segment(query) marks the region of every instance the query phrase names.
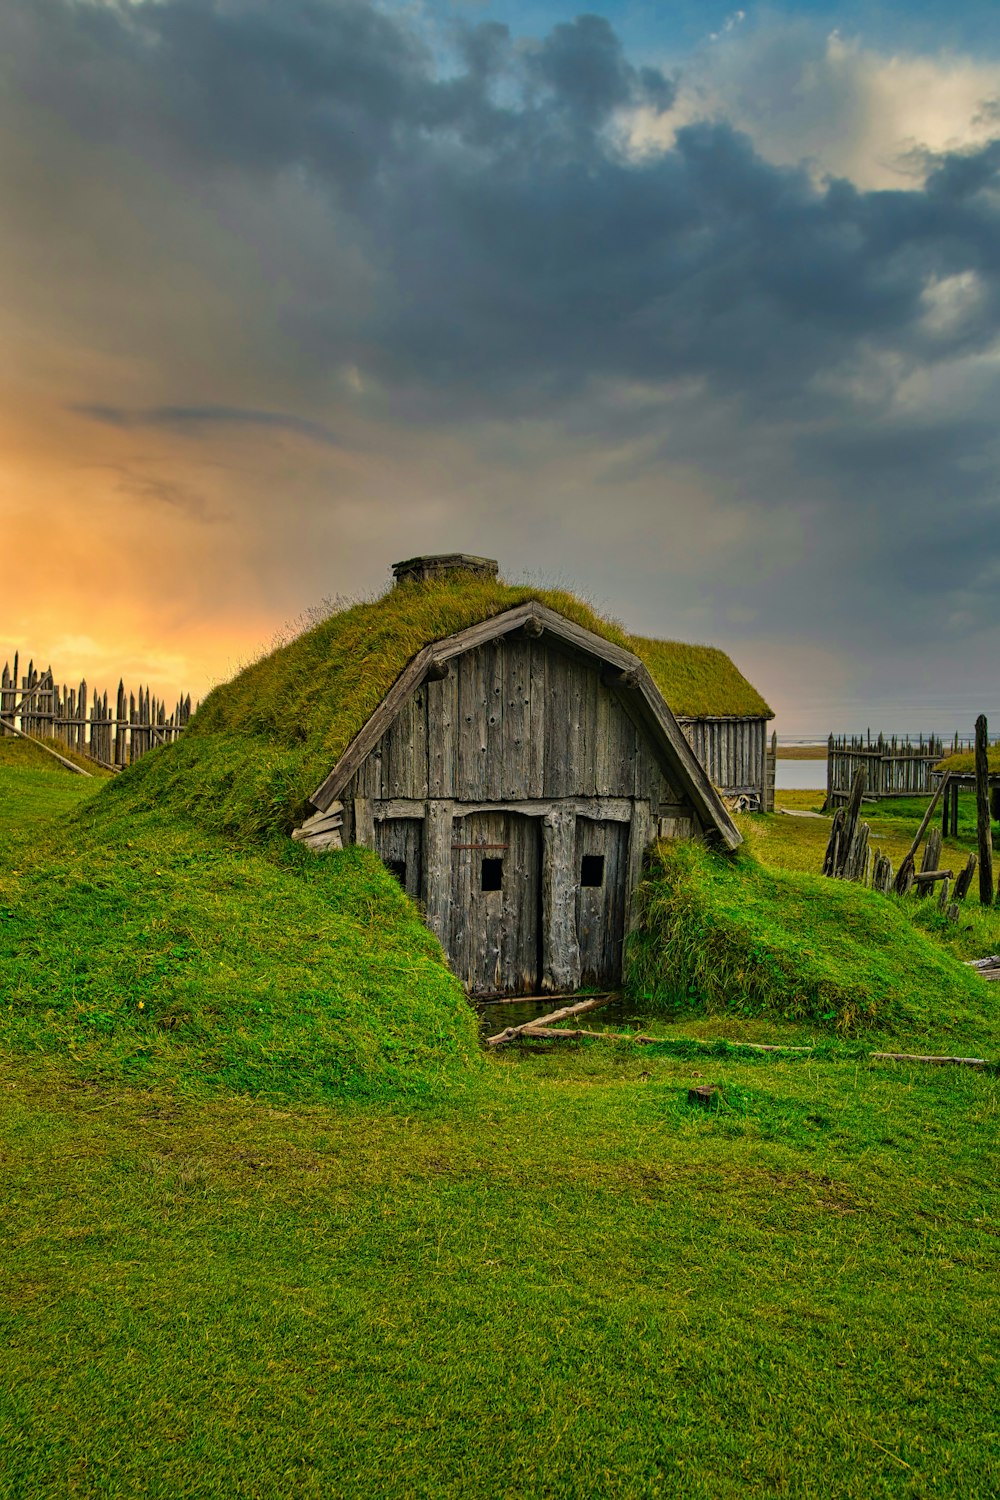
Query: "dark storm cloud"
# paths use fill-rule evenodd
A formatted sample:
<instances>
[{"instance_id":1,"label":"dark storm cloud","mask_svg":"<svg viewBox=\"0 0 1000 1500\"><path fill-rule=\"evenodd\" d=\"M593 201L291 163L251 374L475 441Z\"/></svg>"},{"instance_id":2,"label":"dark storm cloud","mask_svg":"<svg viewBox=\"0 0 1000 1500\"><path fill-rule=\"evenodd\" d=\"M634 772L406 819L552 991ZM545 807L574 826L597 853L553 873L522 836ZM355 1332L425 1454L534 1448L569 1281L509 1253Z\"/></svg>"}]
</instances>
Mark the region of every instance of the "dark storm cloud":
<instances>
[{"instance_id":1,"label":"dark storm cloud","mask_svg":"<svg viewBox=\"0 0 1000 1500\"><path fill-rule=\"evenodd\" d=\"M697 374L723 389L746 388L753 404L796 393L813 373L850 361L861 343L916 360L945 358L994 338L998 323L1000 143L934 164L923 187L903 192L860 192L840 181L818 191L804 172L771 166L726 124L696 124L680 131L673 150L639 159L625 155L611 125L621 112L641 104L669 108L674 89L662 73L629 65L607 20L586 14L533 45L517 43L497 24L468 30L458 36L455 67L445 72L404 21L358 0L287 0L281 5L194 0L118 5L21 0L5 22L9 82L86 133L178 162L192 176L224 168L255 174L300 173L331 197L362 241L381 282L366 332L369 366L381 379L459 395L463 408L575 392L594 379L668 380ZM976 325L935 331L925 324L927 282L970 272L982 280ZM323 337L323 319L312 307L296 309L293 290L286 316L307 341Z\"/></svg>"},{"instance_id":2,"label":"dark storm cloud","mask_svg":"<svg viewBox=\"0 0 1000 1500\"><path fill-rule=\"evenodd\" d=\"M566 446L623 430L660 443L621 460L651 466L650 510L656 506L655 466L672 456L726 481L728 499L764 510L814 503L833 536L843 513L868 507L866 542L856 578L887 570L902 591L922 582L918 559L940 546L940 506L983 551L975 576L986 579L997 544L983 518L995 501L1000 462L989 425L998 379L982 359L967 400L935 412L898 406L902 381L987 354L1000 333L1000 142L925 162L924 180L901 191L866 191L763 160L748 139L720 121L687 124L667 150L630 151L622 134L632 111L670 111L675 84L660 71L632 63L606 19L586 14L531 42L496 24L458 29L443 42L404 16L359 0L168 0L139 4L60 0L9 0L0 21L0 70L6 98L95 147L148 163L182 200L223 201L218 223L237 238L241 211L275 182L293 182L324 207L323 230L282 222L281 329L297 350L302 411L326 413L333 371L357 368L352 408L396 433L407 425L460 427L529 417L564 424ZM335 432L266 390L272 350L259 342L261 405L207 404L180 389L175 403L133 408L95 398L81 409L98 422L195 432L218 426L267 426L336 445ZM363 300L341 271L317 288L318 233L336 250L357 246L367 279ZM783 597L820 609L808 568ZM901 525L915 542L899 566L886 559ZM287 272L289 246L302 248L309 285ZM950 587L962 587L954 549L941 562ZM238 282L216 281L218 300L242 295ZM613 397L636 387L642 398L624 410ZM245 306L251 342L257 308Z\"/></svg>"},{"instance_id":3,"label":"dark storm cloud","mask_svg":"<svg viewBox=\"0 0 1000 1500\"><path fill-rule=\"evenodd\" d=\"M415 147L452 142L506 154L557 144L582 150L615 109L642 103L664 110L673 100L673 85L656 69L631 67L607 21L591 14L557 27L539 46L515 47L506 28L492 23L459 31L454 39L462 70L442 78L428 49L404 23L363 0L283 0L282 4L204 0L148 0L141 4L95 0L16 0L3 25L10 81L90 135L190 154L202 172L213 162L261 173L288 168L306 170L337 191L356 188L379 170L409 161Z\"/></svg>"},{"instance_id":4,"label":"dark storm cloud","mask_svg":"<svg viewBox=\"0 0 1000 1500\"><path fill-rule=\"evenodd\" d=\"M693 125L680 131L673 151L646 163L623 160L610 151L585 171L548 161L508 164L503 172L463 172L426 158L414 167L382 207L384 242L392 251L392 304L380 340L384 358L441 381L474 373L488 389L542 380L577 388L595 375L651 379L703 374L722 387L749 387L754 401L800 390L803 379L853 356L861 343L919 360L949 357L960 347L987 346L997 332L1000 158L995 147L939 164L923 190L864 194L841 182L817 192L804 173L774 167L756 157L748 142L723 125ZM942 332L925 326L927 283L971 272L982 278L982 305L975 326Z\"/></svg>"}]
</instances>

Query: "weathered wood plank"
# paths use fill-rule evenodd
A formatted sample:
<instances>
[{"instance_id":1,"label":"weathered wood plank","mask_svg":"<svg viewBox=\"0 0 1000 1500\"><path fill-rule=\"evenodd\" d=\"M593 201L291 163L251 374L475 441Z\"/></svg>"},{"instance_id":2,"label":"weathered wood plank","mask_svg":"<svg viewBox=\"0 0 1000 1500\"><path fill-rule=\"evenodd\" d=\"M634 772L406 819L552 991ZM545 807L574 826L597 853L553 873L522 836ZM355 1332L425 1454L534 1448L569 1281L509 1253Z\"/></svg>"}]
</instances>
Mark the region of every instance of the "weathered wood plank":
<instances>
[{"instance_id":1,"label":"weathered wood plank","mask_svg":"<svg viewBox=\"0 0 1000 1500\"><path fill-rule=\"evenodd\" d=\"M956 904L961 903L965 899L976 871L979 857L973 852L969 857L966 865L957 877L953 894L953 899Z\"/></svg>"},{"instance_id":2,"label":"weathered wood plank","mask_svg":"<svg viewBox=\"0 0 1000 1500\"><path fill-rule=\"evenodd\" d=\"M428 796L450 798L455 793L455 778L454 774L458 712L458 677L452 669L446 677L428 681L425 685L428 729Z\"/></svg>"},{"instance_id":3,"label":"weathered wood plank","mask_svg":"<svg viewBox=\"0 0 1000 1500\"><path fill-rule=\"evenodd\" d=\"M579 984L580 957L576 931L574 866L576 814L561 806L556 806L543 820L542 870L541 875L542 911L542 967L541 986L544 991L557 992L577 989Z\"/></svg>"},{"instance_id":4,"label":"weathered wood plank","mask_svg":"<svg viewBox=\"0 0 1000 1500\"><path fill-rule=\"evenodd\" d=\"M484 798L499 799L505 792L504 777L507 761L505 753L505 655L508 649L508 642L495 640L481 647L483 678L485 728L485 748L482 785Z\"/></svg>"},{"instance_id":5,"label":"weathered wood plank","mask_svg":"<svg viewBox=\"0 0 1000 1500\"><path fill-rule=\"evenodd\" d=\"M503 677L503 732L498 796L503 799L529 794L527 769L531 708L530 667L530 647L527 639L515 637L504 640L500 663Z\"/></svg>"},{"instance_id":6,"label":"weathered wood plank","mask_svg":"<svg viewBox=\"0 0 1000 1500\"><path fill-rule=\"evenodd\" d=\"M656 826L650 804L642 799L636 799L629 831L627 861L625 927L626 935L634 929L638 918L638 908L636 894L642 875L643 862L655 836Z\"/></svg>"},{"instance_id":7,"label":"weathered wood plank","mask_svg":"<svg viewBox=\"0 0 1000 1500\"><path fill-rule=\"evenodd\" d=\"M355 844L372 849L376 849L375 828L373 813L373 804L370 798L362 797L354 797L354 825L353 832Z\"/></svg>"},{"instance_id":8,"label":"weathered wood plank","mask_svg":"<svg viewBox=\"0 0 1000 1500\"><path fill-rule=\"evenodd\" d=\"M546 693L546 665L547 649L543 642L537 639L528 639L529 697L530 695L529 715L526 723L527 743L527 756L524 768L524 794L530 797L541 797L544 790Z\"/></svg>"},{"instance_id":9,"label":"weathered wood plank","mask_svg":"<svg viewBox=\"0 0 1000 1500\"><path fill-rule=\"evenodd\" d=\"M461 816L476 812L503 811L538 817L542 817L557 807L565 807L577 814L595 819L619 822L630 822L632 815L632 800L625 798L593 798L576 797L564 799L503 799L477 802L455 801L454 805ZM427 803L424 799L386 799L373 802L375 819L421 817Z\"/></svg>"},{"instance_id":10,"label":"weathered wood plank","mask_svg":"<svg viewBox=\"0 0 1000 1500\"><path fill-rule=\"evenodd\" d=\"M453 803L447 800L435 800L428 803L424 828L424 889L422 893L427 923L447 951L450 938L451 921L452 881Z\"/></svg>"}]
</instances>

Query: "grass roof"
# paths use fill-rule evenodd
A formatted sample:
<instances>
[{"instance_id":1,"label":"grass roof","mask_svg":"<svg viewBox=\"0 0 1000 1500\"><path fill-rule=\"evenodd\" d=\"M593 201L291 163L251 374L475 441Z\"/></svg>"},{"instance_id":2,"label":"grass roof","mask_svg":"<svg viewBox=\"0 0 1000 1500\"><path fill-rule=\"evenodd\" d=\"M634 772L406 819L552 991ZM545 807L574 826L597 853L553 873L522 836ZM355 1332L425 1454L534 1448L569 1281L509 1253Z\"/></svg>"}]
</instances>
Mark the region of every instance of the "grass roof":
<instances>
[{"instance_id":1,"label":"grass roof","mask_svg":"<svg viewBox=\"0 0 1000 1500\"><path fill-rule=\"evenodd\" d=\"M305 810L310 793L320 784L410 660L423 646L534 599L643 659L675 714L682 716L767 716L771 711L724 653L713 648L637 639L566 591L511 586L461 572L439 580L398 584L381 597L339 612L257 661L208 695L183 737L166 751L149 754L121 781L122 789L146 787L150 799L166 799L175 807L220 830L251 837L289 829Z\"/></svg>"},{"instance_id":2,"label":"grass roof","mask_svg":"<svg viewBox=\"0 0 1000 1500\"><path fill-rule=\"evenodd\" d=\"M680 718L721 717L772 717L772 710L723 651L714 647L628 636L629 648L643 660L672 711Z\"/></svg>"},{"instance_id":3,"label":"grass roof","mask_svg":"<svg viewBox=\"0 0 1000 1500\"><path fill-rule=\"evenodd\" d=\"M944 757L934 768L936 770L949 771L956 774L964 774L971 775L975 773L975 756L973 751L964 751ZM1000 744L988 747L987 755L988 769L991 774L1000 774Z\"/></svg>"}]
</instances>

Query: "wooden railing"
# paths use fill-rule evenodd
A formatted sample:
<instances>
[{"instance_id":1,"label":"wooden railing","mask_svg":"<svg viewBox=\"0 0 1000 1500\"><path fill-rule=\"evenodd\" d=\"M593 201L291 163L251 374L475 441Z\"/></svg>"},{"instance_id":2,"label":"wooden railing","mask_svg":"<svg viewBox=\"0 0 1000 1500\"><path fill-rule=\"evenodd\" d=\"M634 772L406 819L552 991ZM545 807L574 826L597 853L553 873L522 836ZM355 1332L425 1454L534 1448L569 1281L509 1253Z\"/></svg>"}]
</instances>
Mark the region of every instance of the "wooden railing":
<instances>
[{"instance_id":1,"label":"wooden railing","mask_svg":"<svg viewBox=\"0 0 1000 1500\"><path fill-rule=\"evenodd\" d=\"M30 661L26 673L19 675L19 656L15 653L13 666L5 662L0 678L0 736L19 735L38 740L54 740L110 769L119 769L138 760L146 752L179 737L193 713L190 695L181 697L168 715L165 702L152 694L147 686L127 695L121 680L113 704L106 692L90 691L84 679L75 689L56 684L51 667L40 673Z\"/></svg>"}]
</instances>

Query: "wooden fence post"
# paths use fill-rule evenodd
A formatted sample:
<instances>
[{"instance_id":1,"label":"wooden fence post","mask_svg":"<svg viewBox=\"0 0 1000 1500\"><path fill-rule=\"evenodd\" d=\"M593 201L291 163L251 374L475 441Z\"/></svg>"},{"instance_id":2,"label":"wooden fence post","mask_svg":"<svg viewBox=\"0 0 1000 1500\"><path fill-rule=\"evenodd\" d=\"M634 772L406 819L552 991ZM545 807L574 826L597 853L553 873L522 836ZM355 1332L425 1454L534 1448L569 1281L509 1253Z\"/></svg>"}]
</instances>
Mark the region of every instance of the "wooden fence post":
<instances>
[{"instance_id":1,"label":"wooden fence post","mask_svg":"<svg viewBox=\"0 0 1000 1500\"><path fill-rule=\"evenodd\" d=\"M770 745L770 753L767 758L764 806L763 811L773 814L775 806L776 767L777 749L777 733L773 730Z\"/></svg>"},{"instance_id":2,"label":"wooden fence post","mask_svg":"<svg viewBox=\"0 0 1000 1500\"><path fill-rule=\"evenodd\" d=\"M977 831L979 851L979 884L981 905L990 906L993 901L992 855L992 836L989 801L989 777L987 747L988 743L988 730L986 717L982 714L976 719L975 732L975 767L977 810Z\"/></svg>"}]
</instances>

